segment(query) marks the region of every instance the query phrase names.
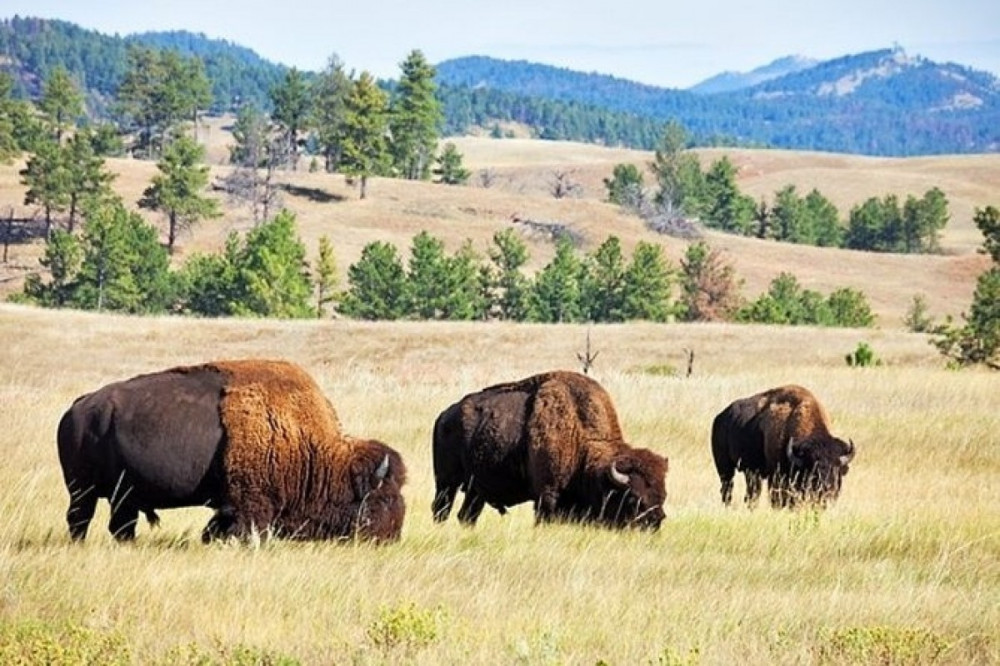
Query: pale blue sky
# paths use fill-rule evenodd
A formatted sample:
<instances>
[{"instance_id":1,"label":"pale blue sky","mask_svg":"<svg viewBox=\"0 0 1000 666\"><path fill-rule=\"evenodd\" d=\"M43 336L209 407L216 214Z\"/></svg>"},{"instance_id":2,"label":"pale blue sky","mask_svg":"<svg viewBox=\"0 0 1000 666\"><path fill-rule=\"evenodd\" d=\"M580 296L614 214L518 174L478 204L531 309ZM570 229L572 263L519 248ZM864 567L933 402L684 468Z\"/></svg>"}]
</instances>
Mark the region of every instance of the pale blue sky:
<instances>
[{"instance_id":1,"label":"pale blue sky","mask_svg":"<svg viewBox=\"0 0 1000 666\"><path fill-rule=\"evenodd\" d=\"M609 74L653 85L684 88L723 71L747 71L789 54L823 59L899 45L911 55L922 55L938 62L953 61L1000 75L1000 0L756 0L696 0L692 2L579 0L502 0L485 3L472 0L379 0L339 2L326 0L3 0L0 9L2 19L16 15L63 19L107 34L163 30L189 30L249 47L267 59L306 70L320 70L333 53L351 70L367 70L379 77L397 78L400 64L411 50L420 49L431 63L466 55L485 55L506 59L521 59L583 71Z\"/></svg>"}]
</instances>

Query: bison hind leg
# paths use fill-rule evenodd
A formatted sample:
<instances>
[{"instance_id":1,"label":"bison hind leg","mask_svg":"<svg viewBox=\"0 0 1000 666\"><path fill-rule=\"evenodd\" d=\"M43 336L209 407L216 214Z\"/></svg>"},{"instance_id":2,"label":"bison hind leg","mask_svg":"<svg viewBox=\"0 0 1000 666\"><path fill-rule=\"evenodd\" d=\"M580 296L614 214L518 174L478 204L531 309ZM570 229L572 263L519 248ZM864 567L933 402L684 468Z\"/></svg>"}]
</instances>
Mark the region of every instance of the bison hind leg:
<instances>
[{"instance_id":1,"label":"bison hind leg","mask_svg":"<svg viewBox=\"0 0 1000 666\"><path fill-rule=\"evenodd\" d=\"M130 541L134 540L139 514L139 509L130 504L124 502L112 507L112 512L109 524L109 531L116 540L121 541Z\"/></svg>"},{"instance_id":2,"label":"bison hind leg","mask_svg":"<svg viewBox=\"0 0 1000 666\"><path fill-rule=\"evenodd\" d=\"M458 489L457 486L448 486L444 487L439 487L432 503L432 507L433 518L435 522L442 522L446 520L451 512L456 494Z\"/></svg>"},{"instance_id":3,"label":"bison hind leg","mask_svg":"<svg viewBox=\"0 0 1000 666\"><path fill-rule=\"evenodd\" d=\"M72 493L69 507L66 514L66 518L72 540L77 541L83 541L87 534L90 523L95 513L98 498L92 487L85 491Z\"/></svg>"},{"instance_id":4,"label":"bison hind leg","mask_svg":"<svg viewBox=\"0 0 1000 666\"><path fill-rule=\"evenodd\" d=\"M754 471L748 470L744 472L746 484L746 489L745 504L752 509L756 507L762 490L762 480L761 475Z\"/></svg>"},{"instance_id":5,"label":"bison hind leg","mask_svg":"<svg viewBox=\"0 0 1000 666\"><path fill-rule=\"evenodd\" d=\"M225 538L231 536L235 533L236 521L234 510L230 507L224 507L217 510L202 531L202 542L207 544L213 540Z\"/></svg>"},{"instance_id":6,"label":"bison hind leg","mask_svg":"<svg viewBox=\"0 0 1000 666\"><path fill-rule=\"evenodd\" d=\"M472 487L470 486L466 491L463 503L458 513L458 518L461 523L471 526L475 524L485 505L485 498Z\"/></svg>"}]
</instances>

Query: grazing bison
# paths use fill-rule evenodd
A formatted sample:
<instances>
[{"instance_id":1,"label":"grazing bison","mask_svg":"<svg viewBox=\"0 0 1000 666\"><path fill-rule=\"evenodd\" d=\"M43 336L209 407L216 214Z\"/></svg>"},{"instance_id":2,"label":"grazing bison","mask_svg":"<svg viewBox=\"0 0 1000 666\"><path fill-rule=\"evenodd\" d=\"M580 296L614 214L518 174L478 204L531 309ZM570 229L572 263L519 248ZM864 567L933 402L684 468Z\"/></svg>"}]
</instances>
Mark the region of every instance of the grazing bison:
<instances>
[{"instance_id":1,"label":"grazing bison","mask_svg":"<svg viewBox=\"0 0 1000 666\"><path fill-rule=\"evenodd\" d=\"M597 382L579 373L556 371L536 375L519 381L492 386L468 395L442 412L435 422L433 437L433 459L436 487L432 508L435 521L444 521L450 513L458 489L466 493L457 517L465 524L474 524L486 503L503 514L507 507L533 500L537 522L556 518L594 522L615 527L636 526L657 529L664 517L666 458L649 450L633 448L624 441L615 409L609 395Z\"/></svg>"},{"instance_id":2,"label":"grazing bison","mask_svg":"<svg viewBox=\"0 0 1000 666\"><path fill-rule=\"evenodd\" d=\"M800 386L790 385L776 388L733 402L715 417L712 429L712 450L717 471L721 481L722 502L727 505L731 504L734 474L738 469L744 473L747 487L746 503L753 507L760 495L762 478L767 478L771 505L775 507L793 506L801 501L823 505L839 496L843 478L855 453L853 441L847 443L831 435L828 417L823 407L811 392Z\"/></svg>"},{"instance_id":3,"label":"grazing bison","mask_svg":"<svg viewBox=\"0 0 1000 666\"><path fill-rule=\"evenodd\" d=\"M398 453L383 443L344 436L333 407L303 369L283 361L245 360L179 367L114 383L77 399L61 419L58 429L58 448L64 479L71 498L67 518L72 539L84 540L99 497L111 504L110 531L118 540L133 540L139 511L156 524L156 509L203 505L217 510L202 534L204 540L225 536L246 536L254 530L266 530L278 536L310 539L355 537L391 541L399 536L405 511L400 489L405 480L406 469Z\"/></svg>"}]
</instances>

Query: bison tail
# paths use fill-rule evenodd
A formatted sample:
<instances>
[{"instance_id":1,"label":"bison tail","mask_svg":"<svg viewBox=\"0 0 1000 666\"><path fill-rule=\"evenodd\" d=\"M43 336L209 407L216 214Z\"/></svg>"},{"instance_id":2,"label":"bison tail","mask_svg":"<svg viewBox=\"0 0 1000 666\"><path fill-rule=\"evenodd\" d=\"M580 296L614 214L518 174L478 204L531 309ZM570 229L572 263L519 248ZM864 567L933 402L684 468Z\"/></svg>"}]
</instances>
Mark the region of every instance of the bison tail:
<instances>
[{"instance_id":1,"label":"bison tail","mask_svg":"<svg viewBox=\"0 0 1000 666\"><path fill-rule=\"evenodd\" d=\"M159 526L160 518L153 509L143 511L147 520L151 527L155 527Z\"/></svg>"}]
</instances>

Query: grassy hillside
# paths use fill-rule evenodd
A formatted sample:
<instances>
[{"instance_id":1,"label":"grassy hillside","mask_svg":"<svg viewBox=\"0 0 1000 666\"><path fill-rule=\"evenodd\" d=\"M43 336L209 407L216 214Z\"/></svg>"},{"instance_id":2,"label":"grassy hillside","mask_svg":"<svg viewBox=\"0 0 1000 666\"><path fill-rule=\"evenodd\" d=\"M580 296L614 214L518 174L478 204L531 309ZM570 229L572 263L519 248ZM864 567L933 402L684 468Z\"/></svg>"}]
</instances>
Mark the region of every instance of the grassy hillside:
<instances>
[{"instance_id":1,"label":"grassy hillside","mask_svg":"<svg viewBox=\"0 0 1000 666\"><path fill-rule=\"evenodd\" d=\"M439 323L278 322L133 318L0 305L0 582L0 663L269 663L446 664L988 664L1000 662L1000 463L997 373L945 371L925 337L896 330L868 331L721 325L608 325L590 330L598 358L593 374L616 400L627 439L669 456L667 519L659 533L621 533L570 526L533 526L530 505L521 505L504 518L487 509L475 530L432 523L431 425L439 412L466 393L491 383L554 368L575 369L587 329L582 326ZM387 546L286 543L201 545L198 534L211 513L203 509L166 510L156 531L142 523L134 546L115 545L107 533L108 506L102 502L85 545L69 544L64 519L67 500L55 452L55 423L76 396L113 380L178 364L246 356L287 358L304 365L335 404L347 432L386 440L403 454L411 475L404 492L409 510L401 542ZM788 381L810 386L831 411L835 434L853 439L859 450L839 502L826 513L723 510L709 451L710 419L731 400ZM886 362L880 368L849 369L842 359L861 339L868 339ZM683 368L686 348L696 352L692 377L670 376L670 368Z\"/></svg>"},{"instance_id":2,"label":"grassy hillside","mask_svg":"<svg viewBox=\"0 0 1000 666\"><path fill-rule=\"evenodd\" d=\"M611 233L619 236L627 253L640 240L660 242L676 264L683 255L687 242L647 232L640 220L603 201L606 191L602 182L619 162L632 162L645 169L652 157L651 153L563 142L469 137L453 139L473 174L489 169L495 182L487 189L475 175L467 188L374 178L366 201L340 176L306 171L284 173L284 205L296 213L301 233L314 258L320 235L330 235L343 278L367 242L384 239L397 245L406 258L413 235L424 229L444 240L452 250L468 237L484 253L494 232L511 224L512 216L565 223L585 235L585 250L593 249ZM933 316L956 315L968 307L977 275L986 268L986 260L974 252L983 239L972 223L974 208L998 204L995 183L1000 182L1000 155L889 159L785 151L725 150L739 170L739 187L755 198L770 198L785 185L794 184L803 195L815 187L832 201L845 219L850 208L870 197L889 194L922 196L930 187L941 187L950 202L951 219L942 237L943 254L935 256L884 255L798 246L707 232L707 241L724 250L745 282L744 293L754 299L780 271L794 272L803 286L826 293L844 285L865 291L882 327L899 327L914 294L925 294ZM218 251L228 231L250 228L248 212L226 204L223 218L201 225L179 239L178 262L194 251ZM117 175L115 187L129 203L137 201L156 169L152 163L123 159L107 163ZM0 294L19 289L25 272L37 270L41 244L11 247L8 264L0 264ZM22 165L0 166L0 216L38 214L22 204L24 195L17 172ZM230 137L224 122L214 118L200 130L215 176L223 176ZM555 200L549 192L556 173L563 172L583 187L581 197ZM542 266L552 257L552 242L542 238L528 238L532 269ZM721 150L698 151L705 167L723 154ZM163 219L146 212L148 219L163 226Z\"/></svg>"}]
</instances>

